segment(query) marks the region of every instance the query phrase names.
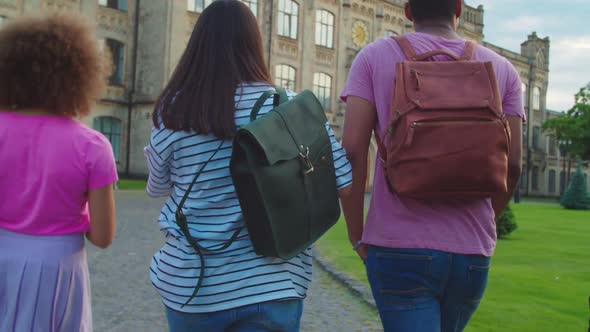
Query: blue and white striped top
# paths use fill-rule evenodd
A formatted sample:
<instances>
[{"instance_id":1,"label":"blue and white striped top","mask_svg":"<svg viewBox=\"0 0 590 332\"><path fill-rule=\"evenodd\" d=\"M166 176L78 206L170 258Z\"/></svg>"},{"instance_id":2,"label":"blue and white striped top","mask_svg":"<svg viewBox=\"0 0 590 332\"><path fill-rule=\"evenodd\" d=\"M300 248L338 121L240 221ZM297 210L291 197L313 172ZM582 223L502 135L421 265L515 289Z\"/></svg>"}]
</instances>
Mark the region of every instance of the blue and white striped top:
<instances>
[{"instance_id":1,"label":"blue and white striped top","mask_svg":"<svg viewBox=\"0 0 590 332\"><path fill-rule=\"evenodd\" d=\"M188 305L181 307L192 294L200 271L200 260L175 223L175 209L197 172L220 145L220 140L210 135L201 135L194 132L172 131L162 127L152 129L150 144L144 149L150 173L146 192L152 197L169 196L162 209L158 219L160 228L166 237L166 244L153 257L150 268L151 281L159 292L166 306L177 311L192 313L202 313L224 310L267 301L305 297L312 272L312 260L310 248L288 261L282 259L259 256L255 253L245 227L242 213L229 171L232 142L226 141L200 176L185 203L183 211L187 218L191 234L203 247L215 249L227 241L236 229L243 228L237 240L226 250L206 255L204 279L198 294ZM256 101L264 91L272 89L270 85L259 83L239 85L235 98L236 103L235 122L238 127L248 123L251 109ZM351 167L340 144L335 139L332 130L326 125L331 139L339 189L350 185L352 181ZM272 107L272 96L263 106L260 115L270 111Z\"/></svg>"}]
</instances>

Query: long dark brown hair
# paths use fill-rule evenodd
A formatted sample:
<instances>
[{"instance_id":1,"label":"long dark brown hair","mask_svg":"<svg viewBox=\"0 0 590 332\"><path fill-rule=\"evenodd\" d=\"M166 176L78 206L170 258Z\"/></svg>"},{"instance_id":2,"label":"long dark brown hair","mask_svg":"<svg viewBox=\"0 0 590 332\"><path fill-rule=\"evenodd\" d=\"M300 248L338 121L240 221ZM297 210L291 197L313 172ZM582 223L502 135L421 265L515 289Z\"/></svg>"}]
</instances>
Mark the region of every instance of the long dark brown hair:
<instances>
[{"instance_id":1,"label":"long dark brown hair","mask_svg":"<svg viewBox=\"0 0 590 332\"><path fill-rule=\"evenodd\" d=\"M271 83L270 75L264 60L262 38L256 19L248 7L237 0L217 0L207 7L198 19L188 44L172 76L157 101L152 119L155 126L159 128L161 120L164 127L176 131L195 131L200 134L213 134L220 138L231 138L235 132L234 108L235 104L234 98L238 84L245 82L260 82Z\"/></svg>"}]
</instances>

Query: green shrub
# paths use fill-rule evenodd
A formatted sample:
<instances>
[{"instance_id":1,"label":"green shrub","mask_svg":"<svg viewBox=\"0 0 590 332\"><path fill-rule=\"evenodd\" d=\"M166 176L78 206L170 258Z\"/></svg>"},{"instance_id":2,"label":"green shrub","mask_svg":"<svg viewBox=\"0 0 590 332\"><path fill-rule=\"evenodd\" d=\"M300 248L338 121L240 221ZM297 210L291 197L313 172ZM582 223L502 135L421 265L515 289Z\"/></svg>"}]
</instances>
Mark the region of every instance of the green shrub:
<instances>
[{"instance_id":1,"label":"green shrub","mask_svg":"<svg viewBox=\"0 0 590 332\"><path fill-rule=\"evenodd\" d=\"M496 230L498 238L502 238L516 230L518 227L515 216L510 206L507 206L505 210L497 220L496 223Z\"/></svg>"},{"instance_id":2,"label":"green shrub","mask_svg":"<svg viewBox=\"0 0 590 332\"><path fill-rule=\"evenodd\" d=\"M582 210L586 210L590 209L590 200L588 196L586 185L586 181L580 166L579 166L575 174L572 179L570 184L561 199L561 205L567 209Z\"/></svg>"}]
</instances>

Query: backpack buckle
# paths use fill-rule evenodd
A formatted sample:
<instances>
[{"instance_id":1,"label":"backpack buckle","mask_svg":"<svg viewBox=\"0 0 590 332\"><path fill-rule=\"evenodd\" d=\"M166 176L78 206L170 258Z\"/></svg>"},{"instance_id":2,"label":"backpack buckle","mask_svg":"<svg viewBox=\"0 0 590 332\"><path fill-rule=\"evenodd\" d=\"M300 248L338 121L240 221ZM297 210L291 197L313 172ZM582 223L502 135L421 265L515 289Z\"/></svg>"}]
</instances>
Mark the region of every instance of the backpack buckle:
<instances>
[{"instance_id":1,"label":"backpack buckle","mask_svg":"<svg viewBox=\"0 0 590 332\"><path fill-rule=\"evenodd\" d=\"M304 165L305 169L303 174L306 175L307 175L315 171L315 170L314 166L310 160L309 155L309 147L306 147L306 152L304 153L300 152L299 155Z\"/></svg>"}]
</instances>

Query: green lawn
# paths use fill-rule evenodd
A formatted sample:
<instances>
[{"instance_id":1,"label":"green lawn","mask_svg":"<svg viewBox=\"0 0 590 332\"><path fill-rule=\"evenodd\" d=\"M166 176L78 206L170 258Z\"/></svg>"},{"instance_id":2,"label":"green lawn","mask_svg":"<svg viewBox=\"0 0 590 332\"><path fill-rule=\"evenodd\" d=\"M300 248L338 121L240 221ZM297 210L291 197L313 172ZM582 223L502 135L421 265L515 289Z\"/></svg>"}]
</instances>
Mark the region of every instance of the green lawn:
<instances>
[{"instance_id":1,"label":"green lawn","mask_svg":"<svg viewBox=\"0 0 590 332\"><path fill-rule=\"evenodd\" d=\"M144 180L138 180L122 179L118 181L117 186L119 190L145 190L146 186L146 181Z\"/></svg>"},{"instance_id":2,"label":"green lawn","mask_svg":"<svg viewBox=\"0 0 590 332\"><path fill-rule=\"evenodd\" d=\"M587 331L589 318L588 301L590 294L590 211L569 211L556 206L528 205L516 205L512 206L520 228L507 239L499 241L496 253L493 259L488 288L483 301L466 331L476 332L495 331L539 332L568 331ZM317 250L337 268L362 281L367 283L363 265L351 249L347 239L344 221L341 221L318 242Z\"/></svg>"}]
</instances>

